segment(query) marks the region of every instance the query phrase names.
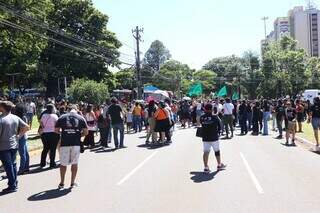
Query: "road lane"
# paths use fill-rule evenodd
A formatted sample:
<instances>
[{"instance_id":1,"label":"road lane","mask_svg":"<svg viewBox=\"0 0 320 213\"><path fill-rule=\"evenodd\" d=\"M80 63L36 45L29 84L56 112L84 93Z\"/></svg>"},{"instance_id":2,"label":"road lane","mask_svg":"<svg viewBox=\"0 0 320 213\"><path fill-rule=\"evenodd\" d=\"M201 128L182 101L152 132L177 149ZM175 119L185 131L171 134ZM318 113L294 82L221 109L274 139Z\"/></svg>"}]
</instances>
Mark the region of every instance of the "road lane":
<instances>
[{"instance_id":1,"label":"road lane","mask_svg":"<svg viewBox=\"0 0 320 213\"><path fill-rule=\"evenodd\" d=\"M183 129L175 132L174 144L156 149L149 149L143 145L144 140L143 133L135 135L126 135L126 144L129 148L111 152L106 152L99 150L92 152L87 151L80 159L79 182L81 186L72 192L66 191L57 195L55 189L59 179L58 169L24 176L20 178L20 188L18 193L0 197L1 213L14 212L69 212L140 212L235 212L318 212L319 206L319 188L316 182L320 174L320 156L299 147L286 147L271 137L238 136L231 140L221 140L221 147L222 159L228 166L225 171L208 175L202 174L202 144L200 139L195 137L195 129ZM259 194L248 173L240 153L244 155L249 165L264 191L264 194ZM213 171L216 163L212 152L210 158L210 165ZM0 187L5 187L5 182L0 180ZM32 160L38 162L38 156ZM121 186L117 185L123 179ZM36 197L35 194L44 192Z\"/></svg>"}]
</instances>

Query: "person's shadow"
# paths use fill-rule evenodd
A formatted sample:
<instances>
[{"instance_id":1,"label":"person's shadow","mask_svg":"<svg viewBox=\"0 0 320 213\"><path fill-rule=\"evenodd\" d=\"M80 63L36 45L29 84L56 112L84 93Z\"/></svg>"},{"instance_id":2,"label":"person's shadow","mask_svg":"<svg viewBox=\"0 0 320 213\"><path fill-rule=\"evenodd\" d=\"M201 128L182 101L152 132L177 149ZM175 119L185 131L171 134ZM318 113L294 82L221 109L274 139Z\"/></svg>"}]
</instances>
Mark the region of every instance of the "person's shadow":
<instances>
[{"instance_id":1,"label":"person's shadow","mask_svg":"<svg viewBox=\"0 0 320 213\"><path fill-rule=\"evenodd\" d=\"M194 175L189 179L193 180L194 183L200 183L209 181L213 180L216 175L217 175L219 171L214 171L216 172L212 172L209 174L207 174L203 172L190 172L191 175Z\"/></svg>"},{"instance_id":2,"label":"person's shadow","mask_svg":"<svg viewBox=\"0 0 320 213\"><path fill-rule=\"evenodd\" d=\"M33 195L28 198L28 201L38 201L54 199L64 196L65 196L71 192L71 189L66 189L62 190L56 189L52 189L50 190L44 191Z\"/></svg>"}]
</instances>

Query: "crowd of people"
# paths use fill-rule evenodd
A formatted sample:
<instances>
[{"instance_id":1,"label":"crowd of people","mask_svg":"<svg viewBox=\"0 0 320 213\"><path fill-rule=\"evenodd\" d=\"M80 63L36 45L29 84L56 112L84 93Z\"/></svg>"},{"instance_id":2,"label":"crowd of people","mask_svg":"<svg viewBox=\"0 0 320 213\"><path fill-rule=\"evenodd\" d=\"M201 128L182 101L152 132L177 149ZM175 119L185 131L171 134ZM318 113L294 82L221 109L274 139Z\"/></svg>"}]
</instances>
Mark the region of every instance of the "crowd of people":
<instances>
[{"instance_id":1,"label":"crowd of people","mask_svg":"<svg viewBox=\"0 0 320 213\"><path fill-rule=\"evenodd\" d=\"M312 123L317 146L319 146L318 131L320 127L320 98L315 98L313 105L308 101L286 99L272 100L241 100L233 101L229 98L221 99L221 98L202 100L188 100L174 101L167 99L160 101L151 100L126 102L113 97L99 106L81 102L76 104L63 100L58 102L53 99L18 99L15 103L5 100L0 101L1 118L0 123L0 158L8 179L8 187L2 191L7 192L15 192L18 186L17 175L29 173L30 161L27 144L28 138L27 131L32 128L34 119L38 119L40 125L38 130L43 146L40 159L40 168L42 169L47 166L47 158L49 154L49 168L56 168L56 152L59 151L61 179L59 185L59 190L65 187L65 177L67 166L71 164L71 171L72 175L70 187L77 187L76 178L79 156L86 148L93 149L98 146L103 149L109 149L112 138L114 142L113 150L125 148L125 133L130 134L146 131L145 145L150 146L156 145L160 146L172 144L172 137L175 127L179 125L183 128L195 127L201 129L204 153L203 157L204 165L204 172L209 173L208 159L211 147L214 150L218 165L217 169L220 170L226 167L221 161L219 142L220 135L228 139L234 138L235 127L239 126L241 135L247 135L250 131L252 135L269 135L269 129L279 132L278 139L282 139L285 131L286 145L295 146L295 133L303 131L302 123L306 120ZM20 162L18 172L16 166L16 156L18 152L20 156Z\"/></svg>"}]
</instances>

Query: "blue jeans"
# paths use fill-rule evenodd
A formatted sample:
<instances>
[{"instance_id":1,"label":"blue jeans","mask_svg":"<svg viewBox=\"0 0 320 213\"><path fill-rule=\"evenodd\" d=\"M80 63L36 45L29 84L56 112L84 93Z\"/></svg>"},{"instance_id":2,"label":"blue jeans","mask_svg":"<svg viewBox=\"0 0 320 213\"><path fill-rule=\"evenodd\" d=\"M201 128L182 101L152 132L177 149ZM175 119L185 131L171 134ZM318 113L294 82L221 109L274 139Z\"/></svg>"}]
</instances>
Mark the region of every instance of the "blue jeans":
<instances>
[{"instance_id":1,"label":"blue jeans","mask_svg":"<svg viewBox=\"0 0 320 213\"><path fill-rule=\"evenodd\" d=\"M27 145L27 141L26 137L22 137L19 141L19 145L18 149L20 157L20 165L19 170L20 172L24 172L29 170L29 155Z\"/></svg>"},{"instance_id":2,"label":"blue jeans","mask_svg":"<svg viewBox=\"0 0 320 213\"><path fill-rule=\"evenodd\" d=\"M263 112L263 135L268 135L268 122L270 118L270 112Z\"/></svg>"},{"instance_id":3,"label":"blue jeans","mask_svg":"<svg viewBox=\"0 0 320 213\"><path fill-rule=\"evenodd\" d=\"M250 113L247 113L248 127L249 131L253 130L252 129L252 112L248 112Z\"/></svg>"},{"instance_id":4,"label":"blue jeans","mask_svg":"<svg viewBox=\"0 0 320 213\"><path fill-rule=\"evenodd\" d=\"M16 159L17 149L9 149L11 150L0 151L0 159L2 163L5 170L6 174L8 178L8 185L10 189L16 189L17 187L17 174Z\"/></svg>"},{"instance_id":5,"label":"blue jeans","mask_svg":"<svg viewBox=\"0 0 320 213\"><path fill-rule=\"evenodd\" d=\"M141 132L142 128L141 116L139 116L133 115L133 126L136 133L139 129L139 132Z\"/></svg>"},{"instance_id":6,"label":"blue jeans","mask_svg":"<svg viewBox=\"0 0 320 213\"><path fill-rule=\"evenodd\" d=\"M113 134L115 146L117 148L119 147L118 132L120 132L120 147L123 147L124 137L124 125L123 123L119 123L117 124L113 124L112 126L113 130Z\"/></svg>"}]
</instances>

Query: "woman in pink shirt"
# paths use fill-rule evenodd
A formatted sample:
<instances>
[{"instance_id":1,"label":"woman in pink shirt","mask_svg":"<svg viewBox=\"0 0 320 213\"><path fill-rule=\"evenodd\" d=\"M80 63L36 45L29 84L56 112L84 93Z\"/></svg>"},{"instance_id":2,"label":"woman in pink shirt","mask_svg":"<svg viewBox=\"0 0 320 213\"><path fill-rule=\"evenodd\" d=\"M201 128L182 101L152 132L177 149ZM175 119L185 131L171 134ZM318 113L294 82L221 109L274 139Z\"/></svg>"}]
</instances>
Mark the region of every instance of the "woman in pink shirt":
<instances>
[{"instance_id":1,"label":"woman in pink shirt","mask_svg":"<svg viewBox=\"0 0 320 213\"><path fill-rule=\"evenodd\" d=\"M46 111L45 112L42 116L40 122L40 132L43 145L43 150L41 154L41 160L40 165L42 168L46 166L46 158L49 151L50 151L49 155L50 159L50 168L55 168L56 166L55 159L57 146L60 139L60 135L55 132L55 126L58 119L58 117L55 113L55 109L54 105L50 104L49 103L46 107Z\"/></svg>"}]
</instances>

